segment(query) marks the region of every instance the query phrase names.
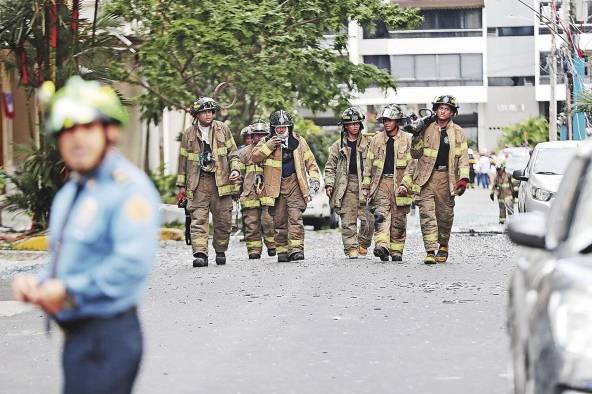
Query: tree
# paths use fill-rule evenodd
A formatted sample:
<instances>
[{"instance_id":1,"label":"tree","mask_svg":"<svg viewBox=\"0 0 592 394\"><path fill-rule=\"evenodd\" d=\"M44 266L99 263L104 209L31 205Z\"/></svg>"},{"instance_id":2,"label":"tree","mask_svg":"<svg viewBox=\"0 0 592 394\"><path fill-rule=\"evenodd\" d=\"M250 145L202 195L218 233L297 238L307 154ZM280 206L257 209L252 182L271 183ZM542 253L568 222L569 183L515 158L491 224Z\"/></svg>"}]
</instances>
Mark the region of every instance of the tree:
<instances>
[{"instance_id":1,"label":"tree","mask_svg":"<svg viewBox=\"0 0 592 394\"><path fill-rule=\"evenodd\" d=\"M91 21L79 18L80 0L66 2L62 0L38 0L24 1L0 0L0 50L9 51L7 66L18 71L20 85L26 88L29 101L34 99L34 91L46 80L53 81L57 88L61 87L70 76L83 73L86 78L100 78L108 73L108 60L114 58L117 52L116 47L117 40L108 30L116 26L114 18L108 14ZM40 138L41 145L36 147L33 139L30 147L22 147L26 158L22 167L15 174L6 176L17 187L17 192L8 197L8 201L12 209L22 209L31 214L33 221L33 229L42 229L47 226L50 206L54 195L64 182L67 176L53 139ZM43 126L45 114L38 105L38 124Z\"/></svg>"},{"instance_id":2,"label":"tree","mask_svg":"<svg viewBox=\"0 0 592 394\"><path fill-rule=\"evenodd\" d=\"M528 146L532 148L537 144L548 140L549 123L544 117L532 117L523 121L507 127L503 128L502 132L503 134L501 141L502 146L508 145L509 146L522 146L525 141L528 142Z\"/></svg>"},{"instance_id":3,"label":"tree","mask_svg":"<svg viewBox=\"0 0 592 394\"><path fill-rule=\"evenodd\" d=\"M395 81L390 74L371 65L350 63L347 51L347 26L350 21L355 21L371 30L378 19L383 20L392 28L408 28L420 24L421 18L415 9L405 9L395 4L378 0L344 0L336 1L314 0L258 0L220 0L213 2L189 0L112 0L107 7L108 11L122 16L122 22L134 27L136 53L125 60L134 62L133 68L123 61L114 73L112 78L144 87L147 91L138 98L145 118L158 122L164 108L183 109L199 95L212 95L216 86L221 82L225 88L220 94L221 103L236 102L234 106L221 114L224 119L230 119L235 130L252 121L255 116L280 108L290 109L297 105L320 111L330 108L340 110L347 106L355 94L373 85L383 88L395 88Z\"/></svg>"}]
</instances>

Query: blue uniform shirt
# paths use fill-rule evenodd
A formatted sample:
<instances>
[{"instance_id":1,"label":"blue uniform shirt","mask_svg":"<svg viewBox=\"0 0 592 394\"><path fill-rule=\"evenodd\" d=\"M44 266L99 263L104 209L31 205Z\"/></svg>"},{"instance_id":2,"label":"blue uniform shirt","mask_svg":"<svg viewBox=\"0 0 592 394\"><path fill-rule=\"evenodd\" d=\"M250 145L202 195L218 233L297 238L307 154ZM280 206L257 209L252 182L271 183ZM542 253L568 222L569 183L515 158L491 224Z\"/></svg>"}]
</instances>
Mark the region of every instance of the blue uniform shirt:
<instances>
[{"instance_id":1,"label":"blue uniform shirt","mask_svg":"<svg viewBox=\"0 0 592 394\"><path fill-rule=\"evenodd\" d=\"M111 151L106 156L96 172L84 178L69 180L57 194L53 202L50 217L50 252L55 256L59 235L68 211L72 210L63 233L62 244L57 263L57 278L63 281L74 302L74 306L60 311L56 317L59 321L67 321L83 317L111 317L136 305L143 290L158 247L159 216L158 211L159 195L148 177L117 152ZM79 183L84 185L72 207L72 203Z\"/></svg>"}]
</instances>

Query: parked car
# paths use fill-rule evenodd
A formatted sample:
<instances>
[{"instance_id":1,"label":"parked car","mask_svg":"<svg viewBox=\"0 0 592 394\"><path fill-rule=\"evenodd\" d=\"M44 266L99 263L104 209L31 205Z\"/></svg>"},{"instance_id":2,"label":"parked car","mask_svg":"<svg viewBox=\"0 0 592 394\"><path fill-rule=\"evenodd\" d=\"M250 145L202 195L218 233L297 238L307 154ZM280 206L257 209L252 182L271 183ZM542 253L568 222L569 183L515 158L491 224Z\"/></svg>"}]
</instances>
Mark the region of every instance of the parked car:
<instances>
[{"instance_id":1,"label":"parked car","mask_svg":"<svg viewBox=\"0 0 592 394\"><path fill-rule=\"evenodd\" d=\"M322 182L318 193L312 196L312 200L308 204L303 216L303 221L304 225L309 225L313 226L315 230L319 230L324 227L328 227L335 230L339 225L339 217L337 213L329 207L329 199L325 193L324 183Z\"/></svg>"},{"instance_id":2,"label":"parked car","mask_svg":"<svg viewBox=\"0 0 592 394\"><path fill-rule=\"evenodd\" d=\"M555 200L548 213L534 212L523 215L509 224L508 232L511 240L520 245L529 248L526 255L520 258L510 283L508 310L508 331L510 335L514 375L514 393L519 394L559 394L592 393L592 219L592 146L586 144L575 156L565 172L561 185L558 189Z\"/></svg>"},{"instance_id":3,"label":"parked car","mask_svg":"<svg viewBox=\"0 0 592 394\"><path fill-rule=\"evenodd\" d=\"M515 170L511 175L516 179L521 181L518 192L518 212L530 212L534 211L547 212L552 204L563 176L570 161L575 154L582 141L556 141L540 143L536 145L527 166L524 170Z\"/></svg>"}]
</instances>

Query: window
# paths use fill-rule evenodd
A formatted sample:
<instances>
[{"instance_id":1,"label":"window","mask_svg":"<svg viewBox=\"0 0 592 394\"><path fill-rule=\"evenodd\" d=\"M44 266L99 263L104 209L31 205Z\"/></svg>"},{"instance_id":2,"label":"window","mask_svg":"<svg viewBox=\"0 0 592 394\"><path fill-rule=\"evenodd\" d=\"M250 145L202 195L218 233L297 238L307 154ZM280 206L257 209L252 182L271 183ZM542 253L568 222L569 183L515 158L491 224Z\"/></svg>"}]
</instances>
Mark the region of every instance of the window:
<instances>
[{"instance_id":1,"label":"window","mask_svg":"<svg viewBox=\"0 0 592 394\"><path fill-rule=\"evenodd\" d=\"M483 35L482 12L481 8L474 9L447 9L421 10L420 12L424 19L421 25L415 29L411 30L389 30L384 21L377 21L374 32L364 28L363 35L363 39L392 38L423 38L446 37L477 37Z\"/></svg>"},{"instance_id":2,"label":"window","mask_svg":"<svg viewBox=\"0 0 592 394\"><path fill-rule=\"evenodd\" d=\"M437 55L396 55L391 57L392 73L398 80L399 86L446 86L481 85L483 81L482 60L482 54L439 54Z\"/></svg>"},{"instance_id":3,"label":"window","mask_svg":"<svg viewBox=\"0 0 592 394\"><path fill-rule=\"evenodd\" d=\"M435 10L422 10L421 13L424 19L422 25L416 30L431 30L454 29L482 29L482 9L437 9Z\"/></svg>"},{"instance_id":4,"label":"window","mask_svg":"<svg viewBox=\"0 0 592 394\"><path fill-rule=\"evenodd\" d=\"M550 66L549 62L550 58L550 52L540 52L540 84L550 84ZM560 56L558 54L557 59L556 71L557 73L557 83L564 83L565 77L563 70L564 66Z\"/></svg>"},{"instance_id":5,"label":"window","mask_svg":"<svg viewBox=\"0 0 592 394\"><path fill-rule=\"evenodd\" d=\"M502 37L517 36L534 36L534 26L516 26L514 27L508 27L488 28L488 34L490 35Z\"/></svg>"},{"instance_id":6,"label":"window","mask_svg":"<svg viewBox=\"0 0 592 394\"><path fill-rule=\"evenodd\" d=\"M461 57L461 73L463 79L474 80L481 79L483 67L482 62L482 54L463 54Z\"/></svg>"},{"instance_id":7,"label":"window","mask_svg":"<svg viewBox=\"0 0 592 394\"><path fill-rule=\"evenodd\" d=\"M363 62L366 64L371 64L376 66L377 68L385 70L389 72L391 72L391 68L390 57L387 55L370 55L368 56L363 56Z\"/></svg>"},{"instance_id":8,"label":"window","mask_svg":"<svg viewBox=\"0 0 592 394\"><path fill-rule=\"evenodd\" d=\"M514 76L510 77L488 77L488 85L491 86L533 86L535 82L534 76Z\"/></svg>"}]
</instances>

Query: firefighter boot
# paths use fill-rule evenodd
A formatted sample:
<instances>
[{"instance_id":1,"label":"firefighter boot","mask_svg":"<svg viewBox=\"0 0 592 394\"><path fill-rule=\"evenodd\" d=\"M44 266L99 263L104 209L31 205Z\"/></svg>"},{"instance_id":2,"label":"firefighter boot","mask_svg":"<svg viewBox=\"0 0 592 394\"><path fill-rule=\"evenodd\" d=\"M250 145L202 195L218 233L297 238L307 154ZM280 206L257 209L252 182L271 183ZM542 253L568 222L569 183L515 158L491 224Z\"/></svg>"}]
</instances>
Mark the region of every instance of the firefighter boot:
<instances>
[{"instance_id":1,"label":"firefighter boot","mask_svg":"<svg viewBox=\"0 0 592 394\"><path fill-rule=\"evenodd\" d=\"M275 248L268 248L267 252L270 257L276 256L276 252L277 253Z\"/></svg>"},{"instance_id":2,"label":"firefighter boot","mask_svg":"<svg viewBox=\"0 0 592 394\"><path fill-rule=\"evenodd\" d=\"M392 261L397 262L402 262L402 254L395 252L394 252L391 257Z\"/></svg>"},{"instance_id":3,"label":"firefighter boot","mask_svg":"<svg viewBox=\"0 0 592 394\"><path fill-rule=\"evenodd\" d=\"M289 261L295 261L304 260L304 253L302 252L294 252L289 255Z\"/></svg>"},{"instance_id":4,"label":"firefighter boot","mask_svg":"<svg viewBox=\"0 0 592 394\"><path fill-rule=\"evenodd\" d=\"M216 264L219 265L225 265L226 263L226 257L224 252L216 252Z\"/></svg>"},{"instance_id":5,"label":"firefighter boot","mask_svg":"<svg viewBox=\"0 0 592 394\"><path fill-rule=\"evenodd\" d=\"M367 248L363 247L364 246L359 246L358 249L358 254L361 256L366 256L368 252Z\"/></svg>"},{"instance_id":6,"label":"firefighter boot","mask_svg":"<svg viewBox=\"0 0 592 394\"><path fill-rule=\"evenodd\" d=\"M285 253L279 253L278 255L277 253L278 259L278 263L287 262L289 262L289 259L287 254Z\"/></svg>"},{"instance_id":7,"label":"firefighter boot","mask_svg":"<svg viewBox=\"0 0 592 394\"><path fill-rule=\"evenodd\" d=\"M249 259L259 259L261 258L261 254L259 253L249 253L248 256Z\"/></svg>"},{"instance_id":8,"label":"firefighter boot","mask_svg":"<svg viewBox=\"0 0 592 394\"><path fill-rule=\"evenodd\" d=\"M346 256L350 259L357 259L359 254L359 252L357 248L353 249L352 249L346 252Z\"/></svg>"},{"instance_id":9,"label":"firefighter boot","mask_svg":"<svg viewBox=\"0 0 592 394\"><path fill-rule=\"evenodd\" d=\"M204 267L208 266L208 256L202 253L197 253L194 255L195 259L193 261L193 267Z\"/></svg>"},{"instance_id":10,"label":"firefighter boot","mask_svg":"<svg viewBox=\"0 0 592 394\"><path fill-rule=\"evenodd\" d=\"M435 256L435 252L433 251L428 251L426 256L424 259L424 263L427 264L434 264L436 263Z\"/></svg>"},{"instance_id":11,"label":"firefighter boot","mask_svg":"<svg viewBox=\"0 0 592 394\"><path fill-rule=\"evenodd\" d=\"M448 255L448 245L440 245L439 249L435 257L435 261L438 263L444 263L447 261Z\"/></svg>"},{"instance_id":12,"label":"firefighter boot","mask_svg":"<svg viewBox=\"0 0 592 394\"><path fill-rule=\"evenodd\" d=\"M381 246L378 246L374 248L374 256L379 257L381 261L388 261L389 259L389 252L386 248Z\"/></svg>"}]
</instances>

